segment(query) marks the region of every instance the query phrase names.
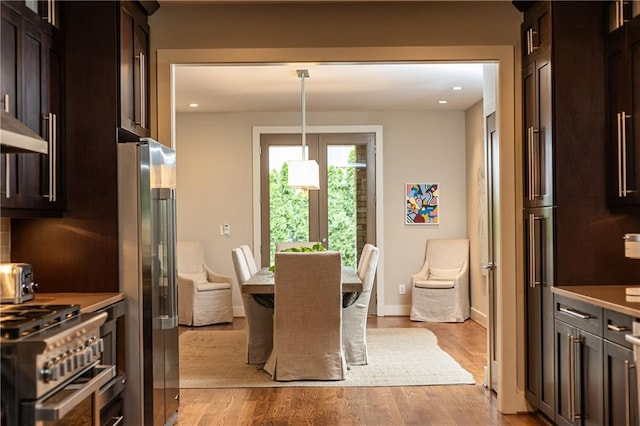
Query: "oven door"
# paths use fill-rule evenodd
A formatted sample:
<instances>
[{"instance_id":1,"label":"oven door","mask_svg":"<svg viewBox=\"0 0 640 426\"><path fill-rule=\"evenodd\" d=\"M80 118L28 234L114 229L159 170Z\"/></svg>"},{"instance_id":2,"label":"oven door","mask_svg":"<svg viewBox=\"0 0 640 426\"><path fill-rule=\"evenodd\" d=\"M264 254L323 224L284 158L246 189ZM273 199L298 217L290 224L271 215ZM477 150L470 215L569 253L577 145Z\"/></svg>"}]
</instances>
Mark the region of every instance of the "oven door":
<instances>
[{"instance_id":1,"label":"oven door","mask_svg":"<svg viewBox=\"0 0 640 426\"><path fill-rule=\"evenodd\" d=\"M100 389L115 376L115 367L110 365L100 365L96 363L68 384L45 397L35 401L21 403L22 424L27 425L47 426L54 425L84 425L100 426L100 414L99 397Z\"/></svg>"}]
</instances>

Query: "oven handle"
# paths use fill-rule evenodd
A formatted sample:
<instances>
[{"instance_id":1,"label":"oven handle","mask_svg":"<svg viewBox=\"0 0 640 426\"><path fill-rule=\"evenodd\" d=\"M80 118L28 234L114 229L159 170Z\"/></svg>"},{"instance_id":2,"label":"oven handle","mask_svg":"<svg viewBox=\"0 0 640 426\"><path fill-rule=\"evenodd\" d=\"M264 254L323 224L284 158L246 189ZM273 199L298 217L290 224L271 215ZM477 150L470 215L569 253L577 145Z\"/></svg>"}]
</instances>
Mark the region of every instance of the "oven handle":
<instances>
[{"instance_id":1,"label":"oven handle","mask_svg":"<svg viewBox=\"0 0 640 426\"><path fill-rule=\"evenodd\" d=\"M36 421L56 421L61 419L86 398L101 388L105 384L115 376L115 366L109 365L96 365L95 368L99 373L89 381L79 387L69 396L63 400L52 404L48 404L36 402L33 408L33 413ZM70 383L69 387L76 387Z\"/></svg>"}]
</instances>

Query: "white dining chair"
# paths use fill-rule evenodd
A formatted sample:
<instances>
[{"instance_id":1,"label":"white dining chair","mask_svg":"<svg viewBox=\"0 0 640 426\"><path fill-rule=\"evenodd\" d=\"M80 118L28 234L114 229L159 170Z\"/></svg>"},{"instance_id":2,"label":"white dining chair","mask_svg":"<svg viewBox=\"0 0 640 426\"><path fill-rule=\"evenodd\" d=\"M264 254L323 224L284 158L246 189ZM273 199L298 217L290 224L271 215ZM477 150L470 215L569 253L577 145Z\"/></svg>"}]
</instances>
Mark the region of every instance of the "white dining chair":
<instances>
[{"instance_id":1,"label":"white dining chair","mask_svg":"<svg viewBox=\"0 0 640 426\"><path fill-rule=\"evenodd\" d=\"M236 248L232 250L232 258L237 280L238 288L242 297L242 301L245 313L247 333L245 362L249 364L264 364L272 351L273 327L273 310L258 303L251 294L246 294L242 292L242 286L251 276L244 252L241 248Z\"/></svg>"},{"instance_id":2,"label":"white dining chair","mask_svg":"<svg viewBox=\"0 0 640 426\"><path fill-rule=\"evenodd\" d=\"M275 256L275 290L274 337L273 350L264 368L277 381L308 380L344 380L346 371L346 363L342 347L341 328L342 305L341 262L340 252L305 252L301 253L279 252Z\"/></svg>"},{"instance_id":3,"label":"white dining chair","mask_svg":"<svg viewBox=\"0 0 640 426\"><path fill-rule=\"evenodd\" d=\"M363 365L368 364L368 354L366 336L367 317L371 294L376 272L379 255L379 249L371 244L366 244L363 248L358 266L358 275L363 283L363 290L358 296L355 302L349 306L343 307L342 318L343 345L347 363L350 365Z\"/></svg>"},{"instance_id":4,"label":"white dining chair","mask_svg":"<svg viewBox=\"0 0 640 426\"><path fill-rule=\"evenodd\" d=\"M241 249L245 257L249 271L251 275L255 274L258 270L258 269L253 253L251 249L248 245L241 245L239 248Z\"/></svg>"}]
</instances>

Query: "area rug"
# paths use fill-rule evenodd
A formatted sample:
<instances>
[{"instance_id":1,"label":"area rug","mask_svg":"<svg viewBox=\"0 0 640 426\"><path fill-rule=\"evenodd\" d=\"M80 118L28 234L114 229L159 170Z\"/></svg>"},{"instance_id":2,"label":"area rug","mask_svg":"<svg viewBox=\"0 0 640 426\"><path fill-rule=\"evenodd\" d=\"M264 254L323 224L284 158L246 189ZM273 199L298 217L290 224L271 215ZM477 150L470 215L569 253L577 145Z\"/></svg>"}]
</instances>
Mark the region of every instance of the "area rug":
<instances>
[{"instance_id":1,"label":"area rug","mask_svg":"<svg viewBox=\"0 0 640 426\"><path fill-rule=\"evenodd\" d=\"M275 382L260 366L244 364L246 332L241 330L225 331L201 330L189 330L180 335L180 388L224 388L301 386L324 387L336 387L349 386L360 387L474 384L473 376L459 365L452 357L438 346L436 337L430 330L414 328L404 329L394 328L390 329L367 329L367 337L369 353L369 364L362 366L350 366L344 381L309 381Z\"/></svg>"}]
</instances>

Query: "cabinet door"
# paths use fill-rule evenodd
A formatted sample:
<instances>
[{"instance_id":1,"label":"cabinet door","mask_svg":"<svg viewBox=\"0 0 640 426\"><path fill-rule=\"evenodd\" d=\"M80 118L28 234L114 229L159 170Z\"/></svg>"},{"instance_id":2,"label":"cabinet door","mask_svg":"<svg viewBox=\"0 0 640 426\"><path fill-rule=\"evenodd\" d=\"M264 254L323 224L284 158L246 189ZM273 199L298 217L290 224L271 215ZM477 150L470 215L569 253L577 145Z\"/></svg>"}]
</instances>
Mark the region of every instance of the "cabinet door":
<instances>
[{"instance_id":1,"label":"cabinet door","mask_svg":"<svg viewBox=\"0 0 640 426\"><path fill-rule=\"evenodd\" d=\"M526 346L526 396L528 401L550 418L554 419L555 393L555 384L554 361L555 354L554 341L554 303L551 289L554 284L553 215L553 207L526 210L524 219L525 229L525 247L526 317Z\"/></svg>"},{"instance_id":2,"label":"cabinet door","mask_svg":"<svg viewBox=\"0 0 640 426\"><path fill-rule=\"evenodd\" d=\"M42 208L53 211L55 210L62 211L64 207L64 152L62 98L62 45L58 32L54 30L47 47L46 58L48 77L43 83L48 94L46 109L47 113L43 115L44 121L46 126L45 137L49 142L49 154L45 156L40 156L40 180L39 184Z\"/></svg>"},{"instance_id":3,"label":"cabinet door","mask_svg":"<svg viewBox=\"0 0 640 426\"><path fill-rule=\"evenodd\" d=\"M551 11L548 2L540 1L533 5L526 11L521 29L522 62L524 66L536 60L541 49L548 49L551 41Z\"/></svg>"},{"instance_id":4,"label":"cabinet door","mask_svg":"<svg viewBox=\"0 0 640 426\"><path fill-rule=\"evenodd\" d=\"M640 134L637 130L640 126L639 110L640 106L640 31L640 19L636 18L619 30L608 35L606 52L608 104L607 113L607 202L611 205L636 205L640 203Z\"/></svg>"},{"instance_id":5,"label":"cabinet door","mask_svg":"<svg viewBox=\"0 0 640 426\"><path fill-rule=\"evenodd\" d=\"M555 336L557 353L556 358L556 424L561 425L602 425L604 420L603 413L603 343L601 338L590 333L585 332L556 319L555 324Z\"/></svg>"},{"instance_id":6,"label":"cabinet door","mask_svg":"<svg viewBox=\"0 0 640 426\"><path fill-rule=\"evenodd\" d=\"M552 78L550 57L547 49L546 53L540 52L537 60L526 67L523 71L523 114L524 126L523 145L524 195L524 207L553 206L553 167Z\"/></svg>"},{"instance_id":7,"label":"cabinet door","mask_svg":"<svg viewBox=\"0 0 640 426\"><path fill-rule=\"evenodd\" d=\"M638 426L638 399L636 375L637 375L632 350L610 342L605 341L604 346L604 388L603 393L604 399L604 424L608 426L625 425Z\"/></svg>"},{"instance_id":8,"label":"cabinet door","mask_svg":"<svg viewBox=\"0 0 640 426\"><path fill-rule=\"evenodd\" d=\"M590 333L578 329L577 338L575 344L576 368L576 384L575 388L576 400L576 414L579 419L579 424L587 426L597 426L602 425L604 420L603 397L602 393L604 384L603 373L603 339Z\"/></svg>"},{"instance_id":9,"label":"cabinet door","mask_svg":"<svg viewBox=\"0 0 640 426\"><path fill-rule=\"evenodd\" d=\"M571 357L573 349L573 340L575 336L574 328L563 322L555 320L555 335L556 357L555 367L556 375L556 414L555 418L556 424L564 426L573 425L575 420L573 416L575 408L575 373L574 358Z\"/></svg>"},{"instance_id":10,"label":"cabinet door","mask_svg":"<svg viewBox=\"0 0 640 426\"><path fill-rule=\"evenodd\" d=\"M146 137L150 136L149 125L149 113L148 109L149 91L149 29L146 16L136 3L124 2L121 11L120 33L121 37L121 69L120 82L121 88L120 113L120 127L138 137Z\"/></svg>"},{"instance_id":11,"label":"cabinet door","mask_svg":"<svg viewBox=\"0 0 640 426\"><path fill-rule=\"evenodd\" d=\"M47 58L50 38L45 32L42 24L12 12L3 4L2 52L3 64L2 90L5 101L8 105L9 112L35 132L44 138L48 137L42 120L48 109L48 89L46 83L48 76ZM5 155L2 167L2 207L31 209L45 207L45 201L42 196L40 184L41 160L47 157L41 154L27 153ZM5 69L7 73L7 79L5 82ZM5 65L5 58L9 59Z\"/></svg>"},{"instance_id":12,"label":"cabinet door","mask_svg":"<svg viewBox=\"0 0 640 426\"><path fill-rule=\"evenodd\" d=\"M640 203L640 17L637 17L628 24L628 30L629 72L630 112L631 116L626 124L625 133L625 137L630 150L628 155L632 156L633 165L632 174L632 185L635 190L634 197L635 203Z\"/></svg>"},{"instance_id":13,"label":"cabinet door","mask_svg":"<svg viewBox=\"0 0 640 426\"><path fill-rule=\"evenodd\" d=\"M20 15L2 3L1 7L2 19L0 26L1 33L0 38L1 47L0 66L0 101L4 110L18 119L18 105L17 100L21 78L18 67L21 31L22 26ZM14 154L3 154L0 158L0 204L4 207L12 207L18 204L19 200L18 191L18 157Z\"/></svg>"}]
</instances>

